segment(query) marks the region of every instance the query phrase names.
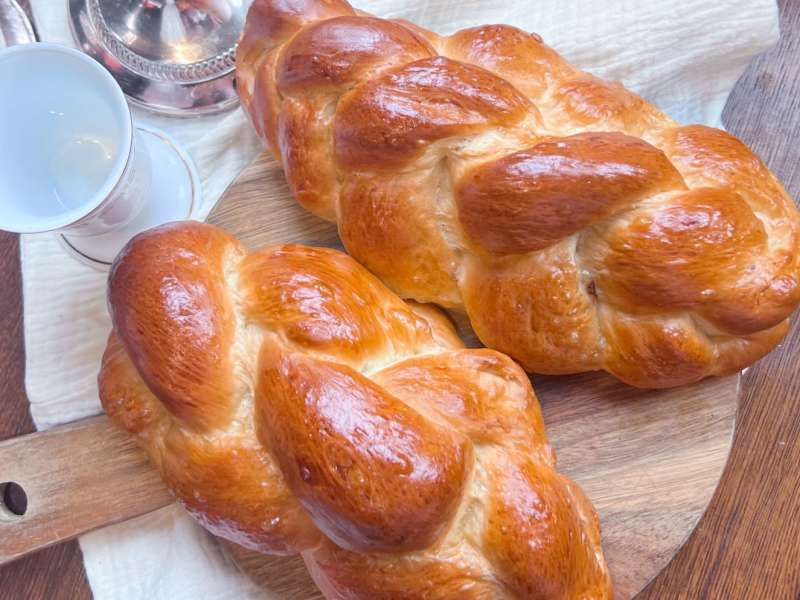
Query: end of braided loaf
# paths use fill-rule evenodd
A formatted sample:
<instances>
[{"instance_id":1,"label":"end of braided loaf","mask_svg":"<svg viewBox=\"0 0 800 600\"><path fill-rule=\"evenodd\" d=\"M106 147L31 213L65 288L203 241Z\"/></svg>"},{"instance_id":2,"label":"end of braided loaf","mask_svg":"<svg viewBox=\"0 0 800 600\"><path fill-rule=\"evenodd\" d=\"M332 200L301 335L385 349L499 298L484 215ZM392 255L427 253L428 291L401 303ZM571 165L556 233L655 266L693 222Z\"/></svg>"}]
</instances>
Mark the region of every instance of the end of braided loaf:
<instances>
[{"instance_id":1,"label":"end of braided loaf","mask_svg":"<svg viewBox=\"0 0 800 600\"><path fill-rule=\"evenodd\" d=\"M764 164L738 140L722 131L702 126L682 126L619 84L606 82L572 67L537 36L509 26L486 25L442 37L407 22L384 20L357 12L345 0L256 0L247 21L237 65L243 103L257 130L283 165L290 187L300 203L325 219L336 220L347 251L400 295L466 312L484 344L508 353L530 371L555 374L604 369L631 384L644 387L669 387L739 370L766 354L788 330L788 318L800 300L800 219L794 204Z\"/></svg>"},{"instance_id":2,"label":"end of braided loaf","mask_svg":"<svg viewBox=\"0 0 800 600\"><path fill-rule=\"evenodd\" d=\"M332 250L279 245L248 254L234 238L210 225L188 222L162 226L135 237L116 260L109 279L108 298L114 327L99 376L100 398L112 421L136 437L181 503L209 531L247 547L271 554L302 554L315 580L329 598L393 599L410 598L611 598L611 585L600 546L599 525L593 508L574 483L557 473L536 397L524 372L510 359L494 350L465 350L448 320L436 309L404 303L347 255Z\"/></svg>"}]
</instances>

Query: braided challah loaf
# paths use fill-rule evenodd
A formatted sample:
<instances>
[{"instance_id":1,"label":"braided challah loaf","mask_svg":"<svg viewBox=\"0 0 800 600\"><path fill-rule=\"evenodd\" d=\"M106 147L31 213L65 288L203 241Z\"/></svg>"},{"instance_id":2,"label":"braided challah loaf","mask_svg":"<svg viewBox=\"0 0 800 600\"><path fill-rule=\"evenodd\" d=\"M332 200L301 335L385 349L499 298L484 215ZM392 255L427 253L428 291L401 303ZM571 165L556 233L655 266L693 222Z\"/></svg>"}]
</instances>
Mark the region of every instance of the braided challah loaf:
<instances>
[{"instance_id":1,"label":"braided challah loaf","mask_svg":"<svg viewBox=\"0 0 800 600\"><path fill-rule=\"evenodd\" d=\"M116 260L109 279L109 305L114 327L99 376L101 401L108 415L121 427L134 434L179 500L209 531L253 549L272 554L302 554L315 581L329 598L376 600L386 599L611 598L611 586L601 549L598 520L590 503L576 485L557 472L536 398L525 373L507 357L492 350L465 350L445 317L433 308L404 303L350 257L334 250L278 245L248 255L236 240L211 225L184 223L163 226L134 237Z\"/></svg>"},{"instance_id":2,"label":"braided challah loaf","mask_svg":"<svg viewBox=\"0 0 800 600\"><path fill-rule=\"evenodd\" d=\"M483 26L441 37L407 22L377 19L354 10L345 0L254 0L236 58L241 99L257 131L283 165L292 192L304 207L337 223L347 251L402 296L466 312L478 336L486 345L510 354L530 371L555 374L605 369L631 385L665 388L739 370L768 352L787 331L788 317L798 302L798 214L791 200L763 163L732 135L705 126L682 126L617 83L608 83L572 67L537 36L508 26Z\"/></svg>"}]
</instances>

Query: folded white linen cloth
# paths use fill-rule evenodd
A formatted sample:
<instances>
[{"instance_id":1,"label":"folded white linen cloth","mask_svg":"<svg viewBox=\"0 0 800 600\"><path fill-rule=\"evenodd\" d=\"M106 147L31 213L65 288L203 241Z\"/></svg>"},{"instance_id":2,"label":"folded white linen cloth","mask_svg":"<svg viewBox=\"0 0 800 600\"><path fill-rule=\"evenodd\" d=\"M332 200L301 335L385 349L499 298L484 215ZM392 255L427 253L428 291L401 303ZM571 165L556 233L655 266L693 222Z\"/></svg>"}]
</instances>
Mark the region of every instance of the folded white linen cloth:
<instances>
[{"instance_id":1,"label":"folded white linen cloth","mask_svg":"<svg viewBox=\"0 0 800 600\"><path fill-rule=\"evenodd\" d=\"M618 79L680 121L717 125L729 92L752 57L775 42L779 34L777 9L774 0L682 0L670 3L659 0L546 0L510 2L487 0L355 0L358 7L380 16L406 18L443 33L482 23L509 23L537 33L575 64L605 78ZM105 302L105 276L69 258L51 235L23 236L21 246L24 296L24 329L26 345L26 383L33 419L40 429L100 412L95 378L110 325ZM227 561L218 547L179 507L175 506L83 536L80 541L90 584L97 600L250 599L265 596ZM202 215L206 215L233 178L261 149L240 110L220 116L187 120L158 117L137 109L134 118L161 128L183 143L198 166L203 188ZM72 44L67 23L66 0L31 0L42 40Z\"/></svg>"}]
</instances>

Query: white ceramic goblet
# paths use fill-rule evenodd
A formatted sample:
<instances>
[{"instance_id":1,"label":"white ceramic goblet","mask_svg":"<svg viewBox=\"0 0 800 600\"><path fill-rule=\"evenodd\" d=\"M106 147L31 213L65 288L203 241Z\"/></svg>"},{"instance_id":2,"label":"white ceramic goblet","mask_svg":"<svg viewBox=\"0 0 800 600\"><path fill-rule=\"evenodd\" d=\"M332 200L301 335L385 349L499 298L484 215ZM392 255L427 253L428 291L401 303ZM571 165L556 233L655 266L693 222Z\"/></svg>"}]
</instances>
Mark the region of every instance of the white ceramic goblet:
<instances>
[{"instance_id":1,"label":"white ceramic goblet","mask_svg":"<svg viewBox=\"0 0 800 600\"><path fill-rule=\"evenodd\" d=\"M128 105L118 84L102 65L77 50L52 44L37 43L15 46L0 52L0 167L0 229L22 233L54 232L74 256L98 268L107 268L123 245L136 233L164 222L189 218L199 201L200 183L190 159L170 137L156 129L134 125Z\"/></svg>"}]
</instances>

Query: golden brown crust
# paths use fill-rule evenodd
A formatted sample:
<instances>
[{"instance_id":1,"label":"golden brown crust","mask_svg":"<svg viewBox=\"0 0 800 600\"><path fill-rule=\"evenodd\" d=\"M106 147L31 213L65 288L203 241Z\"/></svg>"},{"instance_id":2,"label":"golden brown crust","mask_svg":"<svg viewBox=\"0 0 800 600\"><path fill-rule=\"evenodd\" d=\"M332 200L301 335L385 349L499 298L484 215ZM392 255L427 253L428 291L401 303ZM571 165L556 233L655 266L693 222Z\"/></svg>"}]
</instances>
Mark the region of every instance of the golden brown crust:
<instances>
[{"instance_id":1,"label":"golden brown crust","mask_svg":"<svg viewBox=\"0 0 800 600\"><path fill-rule=\"evenodd\" d=\"M482 341L491 347L514 348L514 357L525 367L549 374L561 374L575 370L585 371L599 368L602 363L601 340L597 317L597 307L591 282L583 280L577 261L575 248L571 240L565 240L540 252L527 255L523 260L505 259L489 262L475 259L467 263L462 288L466 308L475 331ZM514 328L504 325L513 320Z\"/></svg>"},{"instance_id":2,"label":"golden brown crust","mask_svg":"<svg viewBox=\"0 0 800 600\"><path fill-rule=\"evenodd\" d=\"M619 131L629 135L644 136L653 130L671 123L668 118L655 107L636 95L627 90L619 82L607 82L586 73L579 73L571 77L563 79L555 88L549 100L552 104L552 110L544 112L548 117L548 125L556 130Z\"/></svg>"},{"instance_id":3,"label":"golden brown crust","mask_svg":"<svg viewBox=\"0 0 800 600\"><path fill-rule=\"evenodd\" d=\"M373 272L391 274L384 277L384 282L392 289L404 290L420 302L435 301L445 306L456 306L461 302L456 278L457 256L438 227L436 209L427 202L425 194L432 184L432 179L441 176L437 173L399 173L387 186L385 177L366 174L349 179L340 195L340 211L339 232L342 240L352 253L363 258L362 264Z\"/></svg>"},{"instance_id":4,"label":"golden brown crust","mask_svg":"<svg viewBox=\"0 0 800 600\"><path fill-rule=\"evenodd\" d=\"M435 53L425 39L399 24L368 17L345 16L319 21L302 29L284 48L277 70L277 81L280 92L285 95L315 94L340 92L352 86L354 81L368 78L373 72L395 64L400 65L431 56Z\"/></svg>"},{"instance_id":5,"label":"golden brown crust","mask_svg":"<svg viewBox=\"0 0 800 600\"><path fill-rule=\"evenodd\" d=\"M576 70L545 44L540 36L506 25L484 25L459 31L443 41L442 53L452 58L477 65L499 75L511 83L530 98L535 99L547 91L552 83L572 74Z\"/></svg>"},{"instance_id":6,"label":"golden brown crust","mask_svg":"<svg viewBox=\"0 0 800 600\"><path fill-rule=\"evenodd\" d=\"M536 598L557 600L564 598L603 598L606 592L602 576L604 565L597 560L595 540L599 538L599 524L592 508L583 506L577 511L574 505L582 505L586 499L580 495L574 495L570 486L563 485L562 477L551 470L541 469L533 462L502 459L492 462L490 469L490 504L488 508L483 536L488 559L500 569L499 577L521 598Z\"/></svg>"},{"instance_id":7,"label":"golden brown crust","mask_svg":"<svg viewBox=\"0 0 800 600\"><path fill-rule=\"evenodd\" d=\"M471 465L471 450L466 439L427 419L365 377L349 368L306 358L299 354L285 354L267 344L262 352L256 402L262 439L278 459L290 489L327 537L342 548L364 552L379 551L401 552L422 549L431 544L450 520L461 496Z\"/></svg>"},{"instance_id":8,"label":"golden brown crust","mask_svg":"<svg viewBox=\"0 0 800 600\"><path fill-rule=\"evenodd\" d=\"M664 324L663 319L627 315L612 311L605 312L601 321L602 331L609 347L606 360L606 368L613 374L635 385L647 385L655 387L667 387L695 382L710 374L715 358L713 347L709 340L695 335L695 328L691 319L685 316L679 316Z\"/></svg>"},{"instance_id":9,"label":"golden brown crust","mask_svg":"<svg viewBox=\"0 0 800 600\"><path fill-rule=\"evenodd\" d=\"M146 384L177 417L194 426L206 429L225 425L234 410L234 383L230 352L234 334L234 326L230 295L223 276L223 262L228 254L240 252L238 242L220 230L206 228L199 225L171 225L139 235L127 245L111 270L108 283L109 306L114 329ZM182 249L179 256L169 251L177 245ZM148 264L148 270L140 269L140 264Z\"/></svg>"},{"instance_id":10,"label":"golden brown crust","mask_svg":"<svg viewBox=\"0 0 800 600\"><path fill-rule=\"evenodd\" d=\"M321 19L354 14L352 7L344 0L275 0L268 2L255 2L251 4L251 11L255 18L247 20L237 48L236 59L237 88L243 105L251 116L251 120L259 135L268 141L273 152L277 152L275 125L278 111L274 110L279 102L275 77L278 54L274 49L287 40L305 25Z\"/></svg>"},{"instance_id":11,"label":"golden brown crust","mask_svg":"<svg viewBox=\"0 0 800 600\"><path fill-rule=\"evenodd\" d=\"M321 355L328 359L358 368L368 365L375 357L405 351L432 337L429 323L421 319L400 299L387 293L380 281L348 257L335 250L288 245L267 248L249 255L239 264L239 284L243 293L242 306L246 320L280 334L283 340L303 352ZM359 294L352 294L353 289L359 290Z\"/></svg>"},{"instance_id":12,"label":"golden brown crust","mask_svg":"<svg viewBox=\"0 0 800 600\"><path fill-rule=\"evenodd\" d=\"M541 441L546 438L541 411L524 372L510 358L491 350L459 350L434 356L414 357L398 362L374 374L373 380L411 406L423 411L433 408L459 431L464 431L471 439L480 443L504 446L526 452L542 449L546 453L538 458L546 463L555 463L548 447L542 446Z\"/></svg>"},{"instance_id":13,"label":"golden brown crust","mask_svg":"<svg viewBox=\"0 0 800 600\"><path fill-rule=\"evenodd\" d=\"M686 187L679 174L661 151L640 139L617 133L586 133L542 142L529 149L480 166L467 173L457 184L455 193L460 221L468 236L481 247L495 254L521 254L544 249L567 237L610 217L649 196Z\"/></svg>"},{"instance_id":14,"label":"golden brown crust","mask_svg":"<svg viewBox=\"0 0 800 600\"><path fill-rule=\"evenodd\" d=\"M254 550L271 554L286 555L295 554L318 544L321 538L320 532L284 482L275 459L251 434L229 435L212 440L207 440L190 431L173 428L165 438L162 456L162 474L174 493L190 514L212 533Z\"/></svg>"},{"instance_id":15,"label":"golden brown crust","mask_svg":"<svg viewBox=\"0 0 800 600\"><path fill-rule=\"evenodd\" d=\"M785 318L787 311L781 271L775 272L774 258L767 250L768 240L764 225L735 191L709 188L697 188L670 198L669 203L634 210L626 222L610 227L603 236L587 244L585 254L598 274L596 281L607 303L625 308L633 306L641 309L693 310L726 333L748 334L772 327Z\"/></svg>"},{"instance_id":16,"label":"golden brown crust","mask_svg":"<svg viewBox=\"0 0 800 600\"><path fill-rule=\"evenodd\" d=\"M340 99L334 122L335 158L338 168L356 171L375 169L383 171L404 166L421 154L428 145L436 141L460 135L468 135L490 126L510 125L524 119L530 102L506 81L480 68L443 57L434 57L416 61L388 71L381 76L364 82Z\"/></svg>"},{"instance_id":17,"label":"golden brown crust","mask_svg":"<svg viewBox=\"0 0 800 600\"><path fill-rule=\"evenodd\" d=\"M332 116L324 97L314 103L299 101L286 101L286 108L280 114L277 124L277 146L280 150L284 169L290 189L296 198L305 208L323 218L331 220L335 218L336 199L339 193L339 186L334 168L328 157L333 153L333 143L330 124Z\"/></svg>"},{"instance_id":18,"label":"golden brown crust","mask_svg":"<svg viewBox=\"0 0 800 600\"><path fill-rule=\"evenodd\" d=\"M165 414L165 409L143 381L116 334L112 331L108 339L106 348L104 352L98 382L99 394L103 402L106 413L124 429L143 439L150 439L151 431L161 423Z\"/></svg>"},{"instance_id":19,"label":"golden brown crust","mask_svg":"<svg viewBox=\"0 0 800 600\"><path fill-rule=\"evenodd\" d=\"M682 126L617 82L608 82L576 69L534 35L504 24L475 27L443 37L405 21L379 19L353 9L343 0L255 0L247 21L239 74L243 103L255 126L285 166L287 178L299 201L317 214L336 221L348 251L402 296L466 311L482 342L509 354L533 372L568 373L602 368L640 387L676 385L748 364L779 340L778 327L800 303L800 216L778 181L746 146L725 132L700 125ZM287 122L283 145L273 142L274 122ZM673 336L677 320L684 351L677 353ZM276 76L285 82L281 91L271 92ZM275 51L285 53L284 63L273 60ZM689 347L706 351L701 361ZM639 364L619 364L636 356Z\"/></svg>"},{"instance_id":20,"label":"golden brown crust","mask_svg":"<svg viewBox=\"0 0 800 600\"><path fill-rule=\"evenodd\" d=\"M417 599L432 600L494 600L508 596L504 586L468 564L462 564L444 557L425 555L388 556L384 554L363 555L347 551L330 542L323 542L320 547L304 558L315 582L328 599L401 600Z\"/></svg>"},{"instance_id":21,"label":"golden brown crust","mask_svg":"<svg viewBox=\"0 0 800 600\"><path fill-rule=\"evenodd\" d=\"M327 597L360 600L418 598L526 598L558 588L574 599L590 588L598 599L612 597L593 510L569 481L557 474L536 398L526 374L510 359L492 350L466 350L445 315L430 306L404 303L350 257L333 250L284 245L246 254L234 239L210 225L187 223L164 226L136 236L115 262L109 286L109 302L116 330L110 337L99 378L101 400L112 421L135 436L180 502L209 531L252 549L271 554L301 554ZM519 483L506 477L510 465L522 465L547 486L539 504L527 500L540 489L520 495L520 505L510 509ZM519 530L506 546L495 529L509 524ZM542 510L558 518L546 520L547 531L526 525L541 520Z\"/></svg>"}]
</instances>

